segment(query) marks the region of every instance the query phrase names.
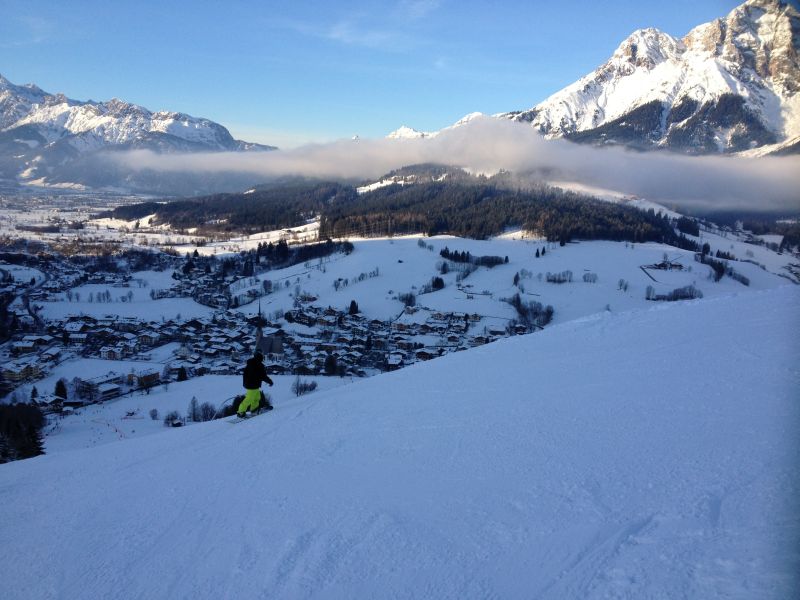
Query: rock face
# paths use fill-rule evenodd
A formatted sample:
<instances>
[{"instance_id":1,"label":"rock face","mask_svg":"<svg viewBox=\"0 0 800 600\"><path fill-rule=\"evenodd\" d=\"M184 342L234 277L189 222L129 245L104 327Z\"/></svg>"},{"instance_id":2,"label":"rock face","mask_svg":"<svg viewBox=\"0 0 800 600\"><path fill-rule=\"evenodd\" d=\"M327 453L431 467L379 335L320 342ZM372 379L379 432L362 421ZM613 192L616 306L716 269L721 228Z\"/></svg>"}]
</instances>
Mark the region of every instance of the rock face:
<instances>
[{"instance_id":1,"label":"rock face","mask_svg":"<svg viewBox=\"0 0 800 600\"><path fill-rule=\"evenodd\" d=\"M496 116L530 124L545 135L598 144L622 144L642 149L665 148L692 153L738 152L773 144L777 149L800 136L800 62L797 57L800 44L800 14L794 6L781 0L749 0L723 18L698 26L680 40L653 28L636 31L620 45L609 60L593 72L528 110L505 113Z\"/></svg>"},{"instance_id":2,"label":"rock face","mask_svg":"<svg viewBox=\"0 0 800 600\"><path fill-rule=\"evenodd\" d=\"M226 128L212 121L176 112L152 112L140 106L117 99L101 102L71 100L62 94L50 94L33 85L15 85L0 75L0 178L26 184L50 185L129 186L131 181L120 181L119 177L127 178L129 174L113 173L93 173L89 165L98 152L134 149L147 149L159 152L176 152L269 150L273 147L249 143L234 139Z\"/></svg>"}]
</instances>

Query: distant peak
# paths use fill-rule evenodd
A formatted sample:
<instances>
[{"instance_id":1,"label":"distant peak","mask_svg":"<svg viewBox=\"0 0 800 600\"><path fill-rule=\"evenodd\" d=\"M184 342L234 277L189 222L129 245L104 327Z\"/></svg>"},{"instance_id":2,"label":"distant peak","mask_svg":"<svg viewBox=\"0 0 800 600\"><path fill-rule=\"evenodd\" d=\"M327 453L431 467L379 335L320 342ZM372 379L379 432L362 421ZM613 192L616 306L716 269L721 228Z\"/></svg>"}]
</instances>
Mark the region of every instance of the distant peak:
<instances>
[{"instance_id":1,"label":"distant peak","mask_svg":"<svg viewBox=\"0 0 800 600\"><path fill-rule=\"evenodd\" d=\"M623 41L614 53L614 58L628 62L638 66L642 66L650 68L672 56L680 54L683 47L679 40L655 28L651 27L636 30Z\"/></svg>"}]
</instances>

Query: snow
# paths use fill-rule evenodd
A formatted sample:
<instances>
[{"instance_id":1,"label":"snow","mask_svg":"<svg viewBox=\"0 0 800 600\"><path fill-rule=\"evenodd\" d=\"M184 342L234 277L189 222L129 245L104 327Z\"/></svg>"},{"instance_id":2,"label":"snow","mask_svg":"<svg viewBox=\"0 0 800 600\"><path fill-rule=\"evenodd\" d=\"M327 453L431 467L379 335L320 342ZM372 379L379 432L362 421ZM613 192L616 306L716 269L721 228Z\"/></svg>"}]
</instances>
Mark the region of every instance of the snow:
<instances>
[{"instance_id":1,"label":"snow","mask_svg":"<svg viewBox=\"0 0 800 600\"><path fill-rule=\"evenodd\" d=\"M41 315L45 320L62 320L68 316L84 315L99 318L112 314L122 317L140 317L145 314L150 320L165 320L172 319L179 315L184 319L206 317L210 317L213 312L212 308L199 304L189 297L153 299L149 296L152 290L170 289L175 283L171 271L149 271L133 273L131 283L122 287L111 284L87 284L71 289L72 301L64 294L52 301L37 301L37 306L42 306ZM106 292L111 293L111 302L100 302L99 297Z\"/></svg>"},{"instance_id":2,"label":"snow","mask_svg":"<svg viewBox=\"0 0 800 600\"><path fill-rule=\"evenodd\" d=\"M31 279L35 280L36 284L41 283L45 278L44 274L40 271L33 268L20 265L14 265L0 261L0 271L4 271L10 274L15 281L26 284L30 283Z\"/></svg>"},{"instance_id":3,"label":"snow","mask_svg":"<svg viewBox=\"0 0 800 600\"><path fill-rule=\"evenodd\" d=\"M112 401L78 409L72 414L52 420L46 431L45 448L48 455L104 445L162 433L166 430L162 420L170 411L176 411L186 417L191 399L196 397L199 405L207 401L220 411L236 395L242 393L241 376L221 375L206 375L182 382L174 382L152 388L150 393L133 392ZM285 402L295 395L290 391L295 377L274 375L273 379L275 386L263 389L278 403ZM323 377L303 377L302 381L316 381L319 387L313 394L337 388L350 383L350 379ZM138 373L149 369L163 370L163 365L134 363L129 369L116 371L124 375L133 370ZM159 419L153 420L149 414L152 409L158 410ZM207 425L187 423L187 426L202 427ZM96 374L105 375L107 370ZM50 391L49 387L40 389Z\"/></svg>"},{"instance_id":4,"label":"snow","mask_svg":"<svg viewBox=\"0 0 800 600\"><path fill-rule=\"evenodd\" d=\"M276 395L276 411L234 427L224 422L194 425L136 439L1 465L0 561L5 567L4 598L111 597L441 598L790 597L800 584L795 503L799 476L797 338L800 292L794 285L765 291L727 293L716 298L596 315L301 398ZM216 400L220 391L196 389L199 402ZM188 402L177 390L163 394L184 406Z\"/></svg>"}]
</instances>

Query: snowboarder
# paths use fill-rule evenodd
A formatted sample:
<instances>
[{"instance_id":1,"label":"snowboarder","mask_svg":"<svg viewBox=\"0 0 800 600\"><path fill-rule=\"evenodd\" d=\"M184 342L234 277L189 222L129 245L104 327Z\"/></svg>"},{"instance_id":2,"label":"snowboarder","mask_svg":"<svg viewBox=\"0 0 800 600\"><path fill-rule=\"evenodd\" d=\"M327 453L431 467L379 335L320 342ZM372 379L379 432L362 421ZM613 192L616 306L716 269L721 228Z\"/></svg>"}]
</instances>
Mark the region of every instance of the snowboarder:
<instances>
[{"instance_id":1,"label":"snowboarder","mask_svg":"<svg viewBox=\"0 0 800 600\"><path fill-rule=\"evenodd\" d=\"M247 361L246 366L243 372L243 384L246 390L245 396L238 408L237 413L239 417L244 418L247 411L254 411L258 408L262 398L261 387L262 380L272 386L273 382L266 373L266 369L263 363L264 355L260 350L256 350L254 356ZM267 408L272 408L268 401Z\"/></svg>"}]
</instances>

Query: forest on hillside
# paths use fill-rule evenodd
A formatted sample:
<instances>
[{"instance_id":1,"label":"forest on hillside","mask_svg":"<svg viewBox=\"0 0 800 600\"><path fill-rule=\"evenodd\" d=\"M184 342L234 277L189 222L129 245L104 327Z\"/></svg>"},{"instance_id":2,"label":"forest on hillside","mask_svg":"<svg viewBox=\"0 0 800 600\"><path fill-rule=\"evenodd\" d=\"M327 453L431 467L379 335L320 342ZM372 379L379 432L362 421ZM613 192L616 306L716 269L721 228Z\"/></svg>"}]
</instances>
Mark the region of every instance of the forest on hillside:
<instances>
[{"instance_id":1,"label":"forest on hillside","mask_svg":"<svg viewBox=\"0 0 800 600\"><path fill-rule=\"evenodd\" d=\"M424 164L416 169L409 167L392 172L385 177L402 177L414 185L397 183L359 194L354 186L341 183L305 181L261 188L243 193L219 194L164 203L151 202L117 208L108 215L128 221L154 215L152 224L168 223L177 231L196 227L197 233L232 232L251 233L297 226L314 217L320 217L320 239L422 233L429 235L449 234L483 240L512 228L521 228L555 241L566 242L575 239L602 239L638 242L653 241L686 245L686 238L678 239L671 221L666 217L541 184L519 186L509 172L490 177L468 175L464 171Z\"/></svg>"}]
</instances>

